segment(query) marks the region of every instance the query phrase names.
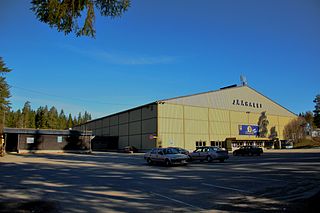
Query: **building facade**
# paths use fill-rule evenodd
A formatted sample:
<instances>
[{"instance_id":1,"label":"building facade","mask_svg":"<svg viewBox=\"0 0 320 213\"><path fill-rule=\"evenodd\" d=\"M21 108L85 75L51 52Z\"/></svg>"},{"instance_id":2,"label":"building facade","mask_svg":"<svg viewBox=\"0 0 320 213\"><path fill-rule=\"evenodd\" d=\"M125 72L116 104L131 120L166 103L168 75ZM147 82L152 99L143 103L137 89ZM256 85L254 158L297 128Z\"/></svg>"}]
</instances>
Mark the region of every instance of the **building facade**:
<instances>
[{"instance_id":1,"label":"building facade","mask_svg":"<svg viewBox=\"0 0 320 213\"><path fill-rule=\"evenodd\" d=\"M4 140L5 148L6 152L28 153L31 152L43 153L54 152L91 152L91 146L92 132L90 131L83 132L71 130L60 130L38 129L12 128L4 128Z\"/></svg>"},{"instance_id":2,"label":"building facade","mask_svg":"<svg viewBox=\"0 0 320 213\"><path fill-rule=\"evenodd\" d=\"M162 100L98 119L89 122L75 127L76 130L92 130L94 135L99 136L101 140L100 143L110 144L109 139L113 138L114 147L122 148L126 146L133 146L141 150L146 150L155 147L167 147L172 146L181 147L192 151L196 146L213 145L224 147L230 150L238 147L242 145L255 145L265 147L274 147L274 140L284 140L283 131L286 124L296 117L296 115L280 105L248 86L233 86L198 94ZM267 129L268 133L262 137L259 134L259 128L258 123L264 113L268 122ZM272 134L272 141L270 136Z\"/></svg>"}]
</instances>

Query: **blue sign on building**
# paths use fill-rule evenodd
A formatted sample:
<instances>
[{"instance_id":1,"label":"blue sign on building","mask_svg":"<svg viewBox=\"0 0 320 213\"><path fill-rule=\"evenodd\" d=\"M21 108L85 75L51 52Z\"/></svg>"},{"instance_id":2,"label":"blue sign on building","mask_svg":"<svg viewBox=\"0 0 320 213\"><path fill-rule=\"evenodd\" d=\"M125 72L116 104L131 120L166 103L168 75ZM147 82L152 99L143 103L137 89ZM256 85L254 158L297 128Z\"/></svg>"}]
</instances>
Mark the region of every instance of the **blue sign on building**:
<instances>
[{"instance_id":1,"label":"blue sign on building","mask_svg":"<svg viewBox=\"0 0 320 213\"><path fill-rule=\"evenodd\" d=\"M259 131L259 127L255 125L239 125L239 135L253 135L257 136Z\"/></svg>"}]
</instances>

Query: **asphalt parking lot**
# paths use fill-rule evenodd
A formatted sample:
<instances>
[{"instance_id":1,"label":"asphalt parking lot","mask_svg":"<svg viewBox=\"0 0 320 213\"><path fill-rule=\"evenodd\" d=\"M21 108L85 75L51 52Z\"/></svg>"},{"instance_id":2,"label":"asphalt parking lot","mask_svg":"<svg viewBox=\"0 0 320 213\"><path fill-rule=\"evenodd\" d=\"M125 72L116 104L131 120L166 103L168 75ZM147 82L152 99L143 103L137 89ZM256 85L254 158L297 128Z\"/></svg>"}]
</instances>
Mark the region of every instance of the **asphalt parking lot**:
<instances>
[{"instance_id":1,"label":"asphalt parking lot","mask_svg":"<svg viewBox=\"0 0 320 213\"><path fill-rule=\"evenodd\" d=\"M287 212L292 210L291 206L315 194L320 191L320 150L297 151L266 152L263 156L232 156L224 163L215 162L209 163L194 162L186 166L165 167L160 165L148 166L143 159L143 155L139 154L109 153L97 153L84 155L78 154L47 154L7 155L0 159L0 212L11 212L15 209L28 208L21 205L33 202L44 202L45 206L33 211L36 212L154 212L209 212Z\"/></svg>"}]
</instances>

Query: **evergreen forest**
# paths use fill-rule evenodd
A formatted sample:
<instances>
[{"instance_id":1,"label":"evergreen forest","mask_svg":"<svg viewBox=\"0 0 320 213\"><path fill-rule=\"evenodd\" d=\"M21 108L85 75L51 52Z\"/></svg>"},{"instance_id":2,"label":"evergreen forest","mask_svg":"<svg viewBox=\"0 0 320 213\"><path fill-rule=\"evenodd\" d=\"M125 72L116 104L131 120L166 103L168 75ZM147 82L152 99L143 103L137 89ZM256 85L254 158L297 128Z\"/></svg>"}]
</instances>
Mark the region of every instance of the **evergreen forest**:
<instances>
[{"instance_id":1,"label":"evergreen forest","mask_svg":"<svg viewBox=\"0 0 320 213\"><path fill-rule=\"evenodd\" d=\"M29 100L24 105L23 109L18 109L17 111L11 110L6 112L4 120L5 120L5 127L20 128L26 128L49 129L66 129L71 128L74 126L91 120L91 114L86 111L82 115L81 111L76 117L71 114L66 115L62 108L59 113L55 106L50 107L46 106L41 106L36 110L32 109Z\"/></svg>"}]
</instances>

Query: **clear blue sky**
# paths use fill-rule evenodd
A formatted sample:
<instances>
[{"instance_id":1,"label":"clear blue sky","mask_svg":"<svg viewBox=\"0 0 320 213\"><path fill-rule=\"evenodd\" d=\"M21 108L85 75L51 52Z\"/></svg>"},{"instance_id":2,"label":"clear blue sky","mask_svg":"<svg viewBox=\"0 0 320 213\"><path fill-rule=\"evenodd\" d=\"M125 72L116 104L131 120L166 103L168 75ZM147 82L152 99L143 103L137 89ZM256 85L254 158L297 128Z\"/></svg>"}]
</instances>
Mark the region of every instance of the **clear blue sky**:
<instances>
[{"instance_id":1,"label":"clear blue sky","mask_svg":"<svg viewBox=\"0 0 320 213\"><path fill-rule=\"evenodd\" d=\"M12 71L7 77L8 83L12 86L11 91L12 95L11 100L13 109L22 108L25 101L30 101L33 108L46 105L64 109L74 114L87 109L95 118L161 99L207 91L237 83L241 74L245 75L250 86L292 111L297 113L315 109L313 100L320 91L320 0L136 0L132 0L131 8L119 19L111 19L97 15L96 24L96 39L82 37L78 38L72 34L66 36L38 21L30 9L30 1L0 0L0 54Z\"/></svg>"}]
</instances>

